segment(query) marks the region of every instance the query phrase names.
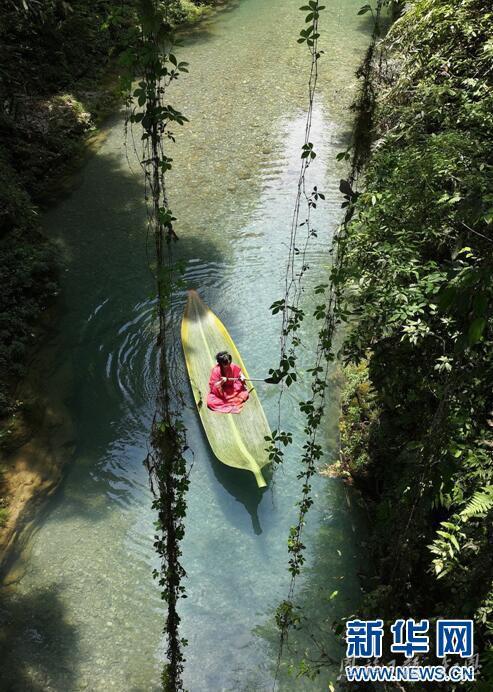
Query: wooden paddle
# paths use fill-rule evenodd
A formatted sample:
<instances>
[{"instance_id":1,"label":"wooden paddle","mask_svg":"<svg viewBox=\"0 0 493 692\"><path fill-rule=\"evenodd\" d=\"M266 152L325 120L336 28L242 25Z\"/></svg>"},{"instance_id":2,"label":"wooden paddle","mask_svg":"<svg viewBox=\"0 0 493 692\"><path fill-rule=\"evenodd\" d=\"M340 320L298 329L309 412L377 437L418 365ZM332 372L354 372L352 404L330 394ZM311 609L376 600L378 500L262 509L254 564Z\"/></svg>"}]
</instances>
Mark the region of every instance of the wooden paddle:
<instances>
[{"instance_id":1,"label":"wooden paddle","mask_svg":"<svg viewBox=\"0 0 493 692\"><path fill-rule=\"evenodd\" d=\"M257 378L242 378L246 381L253 381L262 382L270 384L278 384L281 380L281 378L271 377L265 379ZM226 377L227 381L234 381L242 379L238 377L234 378L227 378Z\"/></svg>"}]
</instances>

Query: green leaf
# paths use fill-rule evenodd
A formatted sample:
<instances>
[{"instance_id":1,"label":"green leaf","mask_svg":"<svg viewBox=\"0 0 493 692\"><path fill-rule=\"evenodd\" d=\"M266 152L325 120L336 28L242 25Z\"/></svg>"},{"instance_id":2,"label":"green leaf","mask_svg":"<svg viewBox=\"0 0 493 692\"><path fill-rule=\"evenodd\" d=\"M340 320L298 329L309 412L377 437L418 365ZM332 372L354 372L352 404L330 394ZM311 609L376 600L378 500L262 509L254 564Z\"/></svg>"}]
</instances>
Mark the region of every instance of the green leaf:
<instances>
[{"instance_id":1,"label":"green leaf","mask_svg":"<svg viewBox=\"0 0 493 692\"><path fill-rule=\"evenodd\" d=\"M479 318L474 319L469 328L468 333L468 344L473 345L480 341L487 323L486 319L482 317L477 317Z\"/></svg>"},{"instance_id":2,"label":"green leaf","mask_svg":"<svg viewBox=\"0 0 493 692\"><path fill-rule=\"evenodd\" d=\"M460 546L458 541L456 537L452 534L450 537L450 539L457 551L460 551Z\"/></svg>"},{"instance_id":3,"label":"green leaf","mask_svg":"<svg viewBox=\"0 0 493 692\"><path fill-rule=\"evenodd\" d=\"M451 540L452 535L442 530L437 530L436 533L444 538Z\"/></svg>"},{"instance_id":4,"label":"green leaf","mask_svg":"<svg viewBox=\"0 0 493 692\"><path fill-rule=\"evenodd\" d=\"M473 312L475 316L479 317L487 315L488 305L488 294L484 292L475 295L473 302Z\"/></svg>"}]
</instances>

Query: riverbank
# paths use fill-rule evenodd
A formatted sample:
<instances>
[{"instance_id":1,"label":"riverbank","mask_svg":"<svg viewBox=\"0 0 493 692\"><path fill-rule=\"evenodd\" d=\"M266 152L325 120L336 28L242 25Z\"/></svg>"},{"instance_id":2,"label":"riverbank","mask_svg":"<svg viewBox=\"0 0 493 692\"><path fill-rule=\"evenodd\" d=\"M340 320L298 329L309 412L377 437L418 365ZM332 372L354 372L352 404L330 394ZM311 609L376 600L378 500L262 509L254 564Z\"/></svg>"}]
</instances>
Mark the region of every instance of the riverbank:
<instances>
[{"instance_id":1,"label":"riverbank","mask_svg":"<svg viewBox=\"0 0 493 692\"><path fill-rule=\"evenodd\" d=\"M76 8L49 6L42 10L10 7L0 11L0 61L2 65L0 128L0 337L0 554L13 542L16 527L29 522L31 500L52 490L60 480L64 464L69 457L66 444L72 437L72 426L61 402L45 400L43 382L38 388L25 381L43 376L29 362L52 331L57 319L57 298L59 290L60 250L40 229L39 214L73 189L75 174L89 155L98 149L105 136L100 126L122 101L119 83L120 71L116 57L124 46L126 26L109 21L119 4L104 0L95 7L90 3L80 3ZM198 6L187 0L176 4L174 19L185 30L211 14L214 6L225 6L225 2L202 3ZM66 450L60 457L60 446Z\"/></svg>"},{"instance_id":2,"label":"riverbank","mask_svg":"<svg viewBox=\"0 0 493 692\"><path fill-rule=\"evenodd\" d=\"M457 3L421 0L409 3L405 13L394 25L384 42L372 88L377 97L372 153L366 168L363 187L342 243L344 282L351 290L344 307L352 325L343 349L352 366L348 371L341 426L341 465L365 494L371 513L371 551L375 566L375 588L367 585L362 617L381 617L390 622L400 617L474 618L476 650L484 666L475 689L490 689L493 678L488 663L493 658L493 558L491 552L491 514L493 510L493 438L491 388L493 377L492 207L493 167L491 159L493 71L493 36L490 18L479 0Z\"/></svg>"},{"instance_id":3,"label":"riverbank","mask_svg":"<svg viewBox=\"0 0 493 692\"><path fill-rule=\"evenodd\" d=\"M0 301L1 340L0 345L0 454L2 473L0 487L2 511L0 527L0 553L3 558L14 541L16 530L28 521L30 512L24 511L34 498L54 488L60 479L62 466L55 450L58 442L64 442L61 428L70 429L68 421L62 426L51 402L43 400L43 385L36 389L22 382L29 377L36 377L28 361L44 341L56 318L55 300L58 293L59 262L56 248L42 232L38 221L41 210L70 189L71 174L91 149L97 127L118 101L117 74L111 66L107 48L101 41L94 52L84 57L83 45L96 28L96 21L83 21L80 15L60 15L47 9L45 14L10 8L2 10L2 110L0 114L0 278L2 286ZM77 63L67 62L70 49L82 59ZM56 43L47 43L48 33L60 31ZM63 63L66 70L54 70L52 62L55 51L57 63Z\"/></svg>"},{"instance_id":4,"label":"riverbank","mask_svg":"<svg viewBox=\"0 0 493 692\"><path fill-rule=\"evenodd\" d=\"M63 468L72 457L74 448L74 434L72 422L63 402L52 397L42 397L38 395L29 411L23 418L23 429L17 428L17 448L10 450L4 448L2 456L1 494L3 507L7 510L0 532L0 573L5 573L8 569L9 557L13 550L17 554L21 553L23 548L23 536L28 533L29 527L45 498L55 490L61 478ZM14 579L15 575L10 574L8 579Z\"/></svg>"}]
</instances>

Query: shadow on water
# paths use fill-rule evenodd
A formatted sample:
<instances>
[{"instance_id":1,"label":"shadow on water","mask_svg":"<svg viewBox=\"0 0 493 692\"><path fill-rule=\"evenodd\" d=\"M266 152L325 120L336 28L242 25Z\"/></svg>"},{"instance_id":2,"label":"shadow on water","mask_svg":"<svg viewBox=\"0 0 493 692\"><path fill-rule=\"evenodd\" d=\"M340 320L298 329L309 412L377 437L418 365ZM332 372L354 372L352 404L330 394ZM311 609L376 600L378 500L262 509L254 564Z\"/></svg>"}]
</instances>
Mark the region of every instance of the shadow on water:
<instances>
[{"instance_id":1,"label":"shadow on water","mask_svg":"<svg viewBox=\"0 0 493 692\"><path fill-rule=\"evenodd\" d=\"M359 22L356 26L356 30L370 37L375 27L375 17L374 13L368 12L361 17ZM382 11L380 19L380 31L383 36L390 27L392 23L392 19L391 12L384 8Z\"/></svg>"},{"instance_id":2,"label":"shadow on water","mask_svg":"<svg viewBox=\"0 0 493 692\"><path fill-rule=\"evenodd\" d=\"M326 497L320 500L325 508L321 517L321 523L313 540L313 558L307 561L298 580L294 597L295 615L300 618L298 625L289 630L279 674L279 684L281 690L327 690L327 679L335 681L344 652L341 637L334 632L334 625L354 611L361 597L359 577L364 571L369 569L368 556L363 554L365 513L360 496L339 480L331 479L323 492ZM276 661L279 649L279 633L275 625L276 604L266 622L254 631L271 650L270 661ZM295 677L302 659L315 667L321 665L320 673L312 682L306 677ZM293 665L294 675L288 671ZM269 671L272 675L275 669L271 667ZM347 569L352 563L353 569Z\"/></svg>"},{"instance_id":3,"label":"shadow on water","mask_svg":"<svg viewBox=\"0 0 493 692\"><path fill-rule=\"evenodd\" d=\"M46 500L32 504L36 511L36 525L29 524L23 532L21 549L55 509L63 522L78 516L90 523L102 522L112 510L115 498L122 505L132 503L132 487L124 485L128 468L141 467L152 418L157 381L155 330L153 324L154 277L148 266L153 246L148 234L141 173L137 160L132 156L129 168L122 159L121 150L109 150L107 137L98 154L89 158L61 202L46 213L43 223L48 234L59 246L62 266L60 302L51 311L42 348L34 357L19 397L32 407L55 411L47 424L45 415L29 415L30 436L40 439L35 458L47 457L45 472L58 484L55 492ZM184 236L175 243L176 257L185 261L196 260L203 264L226 261L221 250L213 240L197 233L190 237ZM108 118L105 129L111 132L123 127L121 114ZM180 295L180 305L175 306L175 314L181 318L185 297ZM6 561L10 566L19 558L17 547ZM120 388L123 379L126 386L125 392ZM31 518L30 503L25 509ZM108 362L116 364L110 371ZM180 347L176 349L180 361Z\"/></svg>"},{"instance_id":4,"label":"shadow on water","mask_svg":"<svg viewBox=\"0 0 493 692\"><path fill-rule=\"evenodd\" d=\"M47 689L72 690L76 685L76 677L73 661L78 655L78 639L75 627L67 622L60 586L53 585L25 594L14 593L11 589L0 588L0 689L4 692L42 692Z\"/></svg>"},{"instance_id":5,"label":"shadow on water","mask_svg":"<svg viewBox=\"0 0 493 692\"><path fill-rule=\"evenodd\" d=\"M219 16L225 15L238 9L241 4L241 0L221 0L208 16L206 16L195 25L188 25L181 31L177 31L177 36L183 46L198 43L203 43L215 38L218 33L214 30Z\"/></svg>"},{"instance_id":6,"label":"shadow on water","mask_svg":"<svg viewBox=\"0 0 493 692\"><path fill-rule=\"evenodd\" d=\"M252 473L239 469L229 467L222 463L211 454L211 465L216 479L227 492L231 496L238 502L244 506L250 516L253 530L256 535L262 534L262 528L258 514L258 509L263 496L269 487L259 488ZM228 508L223 507L228 520L232 524L237 523L240 518L235 507ZM262 471L268 485L272 475L270 468Z\"/></svg>"},{"instance_id":7,"label":"shadow on water","mask_svg":"<svg viewBox=\"0 0 493 692\"><path fill-rule=\"evenodd\" d=\"M374 16L372 12L368 12L360 17L359 21L356 25L356 29L357 31L366 35L371 36L374 29L375 24L375 20Z\"/></svg>"}]
</instances>

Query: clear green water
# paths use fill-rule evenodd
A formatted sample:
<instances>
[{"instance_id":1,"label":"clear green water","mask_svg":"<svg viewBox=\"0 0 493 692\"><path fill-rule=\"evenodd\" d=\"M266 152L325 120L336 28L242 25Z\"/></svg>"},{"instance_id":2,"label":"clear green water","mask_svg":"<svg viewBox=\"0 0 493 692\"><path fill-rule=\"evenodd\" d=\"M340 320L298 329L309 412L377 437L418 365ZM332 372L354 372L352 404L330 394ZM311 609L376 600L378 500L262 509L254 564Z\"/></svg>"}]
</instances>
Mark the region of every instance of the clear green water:
<instances>
[{"instance_id":1,"label":"clear green water","mask_svg":"<svg viewBox=\"0 0 493 692\"><path fill-rule=\"evenodd\" d=\"M164 609L150 572L157 563L152 549L153 517L144 461L155 392L155 356L151 301L152 279L146 264L145 244L146 228L138 166L129 146L127 165L121 116L113 117L102 149L84 166L77 189L45 217L45 228L58 241L66 270L63 279L63 309L43 385L63 399L76 425L76 449L61 486L40 515L19 571L21 575L1 609L0 616L10 633L0 676L4 690L159 690ZM170 101L190 118L173 149L175 169L170 179L170 201L179 220L177 253L186 261L186 280L224 320L253 375L262 376L277 362L279 324L270 317L269 304L281 297L289 227L294 201L304 126L308 56L295 41L303 22L299 0L243 0L202 26L185 43L182 57L190 62L190 74L175 86ZM184 414L194 455L184 551L188 598L182 605L183 634L189 641L184 679L188 690L270 690L278 648L271 615L288 587L286 537L296 515L298 458L302 424L296 403L306 383L287 391L283 400L283 426L294 431L296 443L266 493L257 490L252 477L224 467L212 457L192 406ZM324 50L312 137L318 153L310 181L326 192L327 202L317 210L318 239L310 251L307 285L324 280L331 235L340 217L338 181L344 171L334 157L346 144L350 120L348 108L355 94L354 73L368 41L368 18L355 16L362 0L327 0L322 25ZM328 631L335 616L348 610L358 597L357 520L349 497L340 482L321 478L315 482L316 503L306 529L307 567L296 592L310 628L337 659L340 652ZM312 682L283 677L280 689L327 689L327 674ZM277 422L277 389L258 387L270 424ZM333 406L326 423L326 462L335 454L337 413ZM317 324L307 324L304 333L305 360L308 364ZM175 313L178 326L185 295L177 297ZM307 634L294 636L292 646L308 644ZM175 366L183 373L179 343ZM330 602L327 596L336 590L340 593Z\"/></svg>"}]
</instances>

